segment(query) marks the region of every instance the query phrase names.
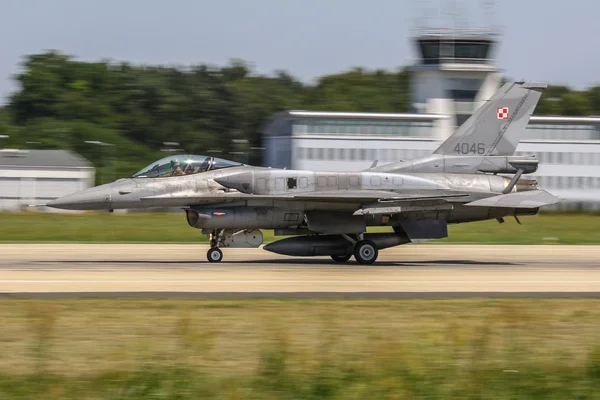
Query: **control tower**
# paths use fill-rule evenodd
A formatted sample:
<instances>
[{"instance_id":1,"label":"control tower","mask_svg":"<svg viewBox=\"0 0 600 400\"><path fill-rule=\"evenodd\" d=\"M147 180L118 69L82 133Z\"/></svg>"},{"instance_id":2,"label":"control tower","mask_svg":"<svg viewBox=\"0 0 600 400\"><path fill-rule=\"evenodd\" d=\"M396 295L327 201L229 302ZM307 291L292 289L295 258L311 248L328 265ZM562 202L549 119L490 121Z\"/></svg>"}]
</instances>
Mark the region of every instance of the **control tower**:
<instances>
[{"instance_id":1,"label":"control tower","mask_svg":"<svg viewBox=\"0 0 600 400\"><path fill-rule=\"evenodd\" d=\"M498 42L499 34L491 28L470 28L465 21L458 21L457 14L463 19L466 14L459 9L459 4L465 6L466 1L460 2L456 1L448 2L440 1L440 8L446 3L451 3L450 14L455 15L450 24L441 22L432 27L425 22L415 27L412 39L416 48L418 57L411 69L413 75L411 81L411 99L413 111L421 113L443 114L449 116L448 124L450 129L460 125L486 100L490 98L499 88L502 82L502 74L495 64L494 56ZM471 5L469 10L474 11L475 5ZM489 7L493 5L488 1L485 6ZM431 19L432 15L428 15L425 19ZM450 27L440 27L444 25L450 25ZM479 20L485 20L482 16Z\"/></svg>"}]
</instances>

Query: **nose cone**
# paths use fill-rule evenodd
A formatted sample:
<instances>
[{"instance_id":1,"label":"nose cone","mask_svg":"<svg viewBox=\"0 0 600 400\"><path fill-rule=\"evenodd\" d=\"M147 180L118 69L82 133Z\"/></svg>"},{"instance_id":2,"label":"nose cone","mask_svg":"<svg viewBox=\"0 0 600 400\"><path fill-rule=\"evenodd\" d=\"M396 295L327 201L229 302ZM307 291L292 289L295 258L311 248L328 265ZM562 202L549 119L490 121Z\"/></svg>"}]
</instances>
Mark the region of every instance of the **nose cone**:
<instances>
[{"instance_id":1,"label":"nose cone","mask_svg":"<svg viewBox=\"0 0 600 400\"><path fill-rule=\"evenodd\" d=\"M46 206L54 208L73 210L92 210L111 209L111 199L110 184L105 184L61 197L47 203Z\"/></svg>"}]
</instances>

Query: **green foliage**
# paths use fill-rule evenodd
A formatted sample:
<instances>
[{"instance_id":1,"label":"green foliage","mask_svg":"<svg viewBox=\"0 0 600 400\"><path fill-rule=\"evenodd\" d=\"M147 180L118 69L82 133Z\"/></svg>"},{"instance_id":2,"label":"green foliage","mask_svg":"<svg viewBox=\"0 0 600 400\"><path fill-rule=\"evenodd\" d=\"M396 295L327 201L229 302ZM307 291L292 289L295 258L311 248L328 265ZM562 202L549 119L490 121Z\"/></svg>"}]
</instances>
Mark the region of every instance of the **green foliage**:
<instances>
[{"instance_id":1,"label":"green foliage","mask_svg":"<svg viewBox=\"0 0 600 400\"><path fill-rule=\"evenodd\" d=\"M285 109L307 109L351 111L379 111L400 112L408 110L408 72L365 71L357 69L344 73L322 77L316 86L303 84L284 71L277 71L271 76L257 75L245 61L235 59L225 66L198 65L187 68L152 66L133 66L126 63L78 61L68 55L51 51L24 57L21 72L16 78L20 88L10 99L9 106L0 113L0 133L11 135L11 145L22 148L65 148L77 151L103 166L99 149L82 143L85 139L117 144L118 176L131 174L155 157L165 141L179 142L186 152L202 153L208 150L220 150L224 156L236 159L235 153L241 150L251 156L240 161L260 163L259 154L250 152L249 147L261 147L261 127L270 116ZM246 139L249 143L240 149L231 147L232 139Z\"/></svg>"},{"instance_id":2,"label":"green foliage","mask_svg":"<svg viewBox=\"0 0 600 400\"><path fill-rule=\"evenodd\" d=\"M17 399L348 399L598 399L600 395L600 355L597 328L600 318L598 299L502 299L476 298L454 299L169 299L162 298L62 299L7 299L0 304L0 314L3 318L3 345L9 350L0 354L0 398ZM52 325L52 339L44 342L45 365L43 369L37 368L38 356L27 351L29 345L39 342L37 331L47 331ZM49 325L41 314L60 310L60 317ZM209 347L201 345L208 337Z\"/></svg>"},{"instance_id":3,"label":"green foliage","mask_svg":"<svg viewBox=\"0 0 600 400\"><path fill-rule=\"evenodd\" d=\"M575 116L600 115L600 86L593 87L584 91L574 91L566 86L551 86L543 93L535 112L536 115L558 115Z\"/></svg>"},{"instance_id":4,"label":"green foliage","mask_svg":"<svg viewBox=\"0 0 600 400\"><path fill-rule=\"evenodd\" d=\"M93 212L77 214L63 214L30 212L28 213L0 213L0 242L62 242L117 243L121 242L178 243L206 243L208 238L197 229L190 228L185 220L185 213L152 213L148 212L124 213ZM600 244L600 233L598 229L600 222L600 214L565 214L545 213L534 217L523 217L521 226L509 218L502 226L494 220L449 226L449 237L434 243L536 244ZM273 230L263 230L264 240L267 243L282 237L273 237ZM368 230L376 232L391 232L391 227L375 227Z\"/></svg>"},{"instance_id":5,"label":"green foliage","mask_svg":"<svg viewBox=\"0 0 600 400\"><path fill-rule=\"evenodd\" d=\"M242 60L234 59L227 65L220 67L203 64L188 67L142 66L107 61L84 62L54 50L24 57L21 72L15 77L20 89L10 97L8 106L0 109L0 134L11 136L0 145L22 148L71 149L80 153L99 166L98 183L106 182L114 177L128 176L153 160L165 155L159 151L165 141L178 142L186 152L202 154L208 150L219 150L224 157L253 164L260 164L260 153L249 148L261 146L261 126L275 113L288 109L377 112L410 112L409 86L410 72L402 68L396 71L368 70L357 67L341 73L321 77L313 84L302 83L286 72L278 71L269 76L258 74ZM600 86L584 91L574 91L565 86L551 86L544 94L536 110L537 115L577 115L600 114ZM116 144L115 151L84 143L85 139ZM233 139L246 139L243 144L232 146Z\"/></svg>"}]
</instances>

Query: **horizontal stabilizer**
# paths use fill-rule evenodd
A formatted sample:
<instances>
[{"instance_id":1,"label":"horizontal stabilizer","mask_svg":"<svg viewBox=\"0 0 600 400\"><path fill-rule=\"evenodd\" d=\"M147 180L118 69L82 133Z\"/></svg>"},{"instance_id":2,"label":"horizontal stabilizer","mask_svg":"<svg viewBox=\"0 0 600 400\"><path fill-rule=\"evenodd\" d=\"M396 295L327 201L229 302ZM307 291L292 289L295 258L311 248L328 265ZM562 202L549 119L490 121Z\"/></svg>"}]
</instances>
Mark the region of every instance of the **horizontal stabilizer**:
<instances>
[{"instance_id":1,"label":"horizontal stabilizer","mask_svg":"<svg viewBox=\"0 0 600 400\"><path fill-rule=\"evenodd\" d=\"M478 200L465 204L465 206L491 207L510 208L538 208L540 207L554 204L560 201L559 198L543 190L533 190L531 191L519 192L500 195L486 198Z\"/></svg>"}]
</instances>

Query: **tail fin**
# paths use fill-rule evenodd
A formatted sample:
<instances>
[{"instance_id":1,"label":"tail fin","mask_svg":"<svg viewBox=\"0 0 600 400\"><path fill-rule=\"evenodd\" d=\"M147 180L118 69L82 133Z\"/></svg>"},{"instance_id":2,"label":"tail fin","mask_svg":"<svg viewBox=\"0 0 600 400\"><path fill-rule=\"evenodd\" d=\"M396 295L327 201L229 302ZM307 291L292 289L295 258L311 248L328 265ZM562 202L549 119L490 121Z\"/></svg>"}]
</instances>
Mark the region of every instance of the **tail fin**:
<instances>
[{"instance_id":1,"label":"tail fin","mask_svg":"<svg viewBox=\"0 0 600 400\"><path fill-rule=\"evenodd\" d=\"M547 83L527 82L509 82L504 85L492 98L488 100L438 148L434 152L434 154L453 155L495 155L502 156L513 155L521 137L538 102L542 93L547 87Z\"/></svg>"}]
</instances>

